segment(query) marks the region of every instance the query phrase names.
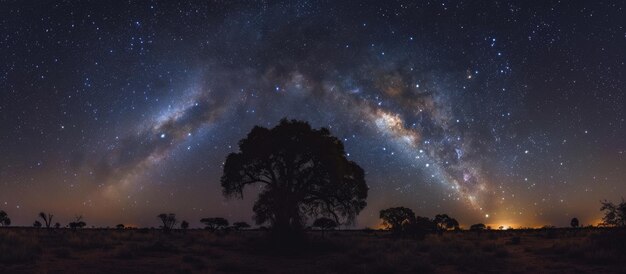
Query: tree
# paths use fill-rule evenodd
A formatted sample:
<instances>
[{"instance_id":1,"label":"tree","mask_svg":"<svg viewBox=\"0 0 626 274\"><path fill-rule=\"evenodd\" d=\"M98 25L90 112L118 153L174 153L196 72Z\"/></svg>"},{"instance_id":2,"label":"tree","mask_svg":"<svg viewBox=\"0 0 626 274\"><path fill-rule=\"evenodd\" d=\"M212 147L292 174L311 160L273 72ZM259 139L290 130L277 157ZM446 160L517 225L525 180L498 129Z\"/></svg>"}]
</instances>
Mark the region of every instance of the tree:
<instances>
[{"instance_id":1,"label":"tree","mask_svg":"<svg viewBox=\"0 0 626 274\"><path fill-rule=\"evenodd\" d=\"M447 230L454 229L458 229L459 225L458 221L455 219L450 217L446 214L437 214L433 220L433 221L437 226L438 231L441 232Z\"/></svg>"},{"instance_id":2,"label":"tree","mask_svg":"<svg viewBox=\"0 0 626 274\"><path fill-rule=\"evenodd\" d=\"M571 225L571 227L576 228L580 227L579 226L579 220L576 218L572 218L570 223Z\"/></svg>"},{"instance_id":3,"label":"tree","mask_svg":"<svg viewBox=\"0 0 626 274\"><path fill-rule=\"evenodd\" d=\"M486 225L481 223L477 223L479 224L474 224L470 226L470 230L473 231L481 231L486 229Z\"/></svg>"},{"instance_id":4,"label":"tree","mask_svg":"<svg viewBox=\"0 0 626 274\"><path fill-rule=\"evenodd\" d=\"M301 230L307 218L321 216L333 218L337 222L352 223L360 211L365 207L368 190L364 177L364 171L354 162L348 160L342 142L331 134L327 128L313 129L307 122L283 119L277 126L271 129L257 126L252 129L247 136L239 142L239 152L228 155L225 161L221 183L225 197L243 198L243 189L249 185L262 185L261 191L253 207L257 224L270 223L278 235Z\"/></svg>"},{"instance_id":5,"label":"tree","mask_svg":"<svg viewBox=\"0 0 626 274\"><path fill-rule=\"evenodd\" d=\"M228 227L229 223L225 218L217 217L213 218L204 218L200 220L202 223L206 225L206 229L208 229L212 231L220 230L225 228Z\"/></svg>"},{"instance_id":6,"label":"tree","mask_svg":"<svg viewBox=\"0 0 626 274\"><path fill-rule=\"evenodd\" d=\"M49 213L47 214L43 212L40 212L38 216L42 219L43 219L44 223L46 228L49 229L52 223L52 221L53 215Z\"/></svg>"},{"instance_id":7,"label":"tree","mask_svg":"<svg viewBox=\"0 0 626 274\"><path fill-rule=\"evenodd\" d=\"M38 221L37 220L33 223L33 227L38 228L38 229L42 227L42 224Z\"/></svg>"},{"instance_id":8,"label":"tree","mask_svg":"<svg viewBox=\"0 0 626 274\"><path fill-rule=\"evenodd\" d=\"M393 207L385 210L381 210L379 214L379 218L383 220L383 225L388 229L395 233L399 233L403 231L407 224L414 223L416 219L414 212L411 209L403 207Z\"/></svg>"},{"instance_id":9,"label":"tree","mask_svg":"<svg viewBox=\"0 0 626 274\"><path fill-rule=\"evenodd\" d=\"M83 220L82 222L83 216L81 215L76 215L74 221L69 223L69 227L73 230L75 230L78 228L82 228L86 226L86 224Z\"/></svg>"},{"instance_id":10,"label":"tree","mask_svg":"<svg viewBox=\"0 0 626 274\"><path fill-rule=\"evenodd\" d=\"M602 218L603 222L603 225L609 226L622 227L626 227L626 203L623 198L620 204L616 205L611 202L607 201L608 200L601 201L602 206L600 211L604 211L605 216Z\"/></svg>"},{"instance_id":11,"label":"tree","mask_svg":"<svg viewBox=\"0 0 626 274\"><path fill-rule=\"evenodd\" d=\"M319 218L314 221L312 226L315 227L319 228L322 232L322 237L324 237L325 231L334 229L339 225L334 220L326 217L323 217Z\"/></svg>"},{"instance_id":12,"label":"tree","mask_svg":"<svg viewBox=\"0 0 626 274\"><path fill-rule=\"evenodd\" d=\"M116 227L116 229L121 230L123 230L125 228L124 224L117 224Z\"/></svg>"},{"instance_id":13,"label":"tree","mask_svg":"<svg viewBox=\"0 0 626 274\"><path fill-rule=\"evenodd\" d=\"M178 222L176 218L175 214L171 213L167 214L163 213L156 216L161 220L162 224L161 228L162 228L164 232L168 232L172 230Z\"/></svg>"},{"instance_id":14,"label":"tree","mask_svg":"<svg viewBox=\"0 0 626 274\"><path fill-rule=\"evenodd\" d=\"M409 234L418 239L423 239L427 234L432 233L438 230L437 224L432 220L426 217L416 216L413 221L403 224L404 230Z\"/></svg>"},{"instance_id":15,"label":"tree","mask_svg":"<svg viewBox=\"0 0 626 274\"><path fill-rule=\"evenodd\" d=\"M9 226L11 224L11 220L8 216L8 215L5 211L1 210L0 211L0 225L5 226Z\"/></svg>"},{"instance_id":16,"label":"tree","mask_svg":"<svg viewBox=\"0 0 626 274\"><path fill-rule=\"evenodd\" d=\"M183 220L180 224L180 228L184 230L187 230L189 226L189 223L187 221Z\"/></svg>"},{"instance_id":17,"label":"tree","mask_svg":"<svg viewBox=\"0 0 626 274\"><path fill-rule=\"evenodd\" d=\"M235 230L241 230L246 229L251 227L248 223L244 222L237 222L233 223L233 228L234 226Z\"/></svg>"},{"instance_id":18,"label":"tree","mask_svg":"<svg viewBox=\"0 0 626 274\"><path fill-rule=\"evenodd\" d=\"M55 229L59 229L61 226L61 224L57 222L54 224L54 227Z\"/></svg>"}]
</instances>

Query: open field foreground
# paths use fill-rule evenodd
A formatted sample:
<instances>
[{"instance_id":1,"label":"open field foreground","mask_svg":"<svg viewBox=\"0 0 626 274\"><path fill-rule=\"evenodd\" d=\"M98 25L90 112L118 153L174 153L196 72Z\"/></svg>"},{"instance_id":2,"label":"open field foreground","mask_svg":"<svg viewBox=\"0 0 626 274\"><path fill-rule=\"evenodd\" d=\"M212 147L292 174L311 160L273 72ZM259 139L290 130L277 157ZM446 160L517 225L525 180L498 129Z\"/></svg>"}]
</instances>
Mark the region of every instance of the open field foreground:
<instances>
[{"instance_id":1,"label":"open field foreground","mask_svg":"<svg viewBox=\"0 0 626 274\"><path fill-rule=\"evenodd\" d=\"M286 273L422 273L426 272L447 273L461 272L522 273L626 273L626 231L606 229L571 229L447 232L442 235L430 234L423 240L393 237L386 231L345 231L327 232L324 238L319 232L309 232L307 241L294 247L275 247L263 231L243 231L218 234L205 230L176 231L167 235L159 230L108 230L88 229L73 231L66 229L52 230L24 228L2 228L0 232L0 271L4 273Z\"/></svg>"}]
</instances>

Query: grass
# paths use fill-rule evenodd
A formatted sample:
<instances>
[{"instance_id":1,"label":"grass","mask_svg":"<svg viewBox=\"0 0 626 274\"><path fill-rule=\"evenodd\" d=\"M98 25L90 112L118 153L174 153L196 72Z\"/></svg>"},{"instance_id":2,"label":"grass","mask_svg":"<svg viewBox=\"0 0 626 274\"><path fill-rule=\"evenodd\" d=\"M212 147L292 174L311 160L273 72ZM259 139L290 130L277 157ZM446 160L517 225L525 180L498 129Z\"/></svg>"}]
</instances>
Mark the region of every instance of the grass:
<instances>
[{"instance_id":1,"label":"grass","mask_svg":"<svg viewBox=\"0 0 626 274\"><path fill-rule=\"evenodd\" d=\"M618 230L565 230L495 231L448 233L441 235L429 235L423 240L392 237L389 233L378 231L340 231L327 233L325 237L310 231L307 237L296 240L289 245L279 245L264 231L251 231L223 234L217 234L204 230L191 230L184 233L176 232L165 234L157 230L106 230L88 229L75 232L63 229L50 231L21 228L2 228L0 232L0 271L11 273L16 272L62 272L68 269L78 272L93 273L132 272L185 273L249 273L253 272L280 273L417 273L444 272L590 272L613 273L626 271L626 232Z\"/></svg>"}]
</instances>

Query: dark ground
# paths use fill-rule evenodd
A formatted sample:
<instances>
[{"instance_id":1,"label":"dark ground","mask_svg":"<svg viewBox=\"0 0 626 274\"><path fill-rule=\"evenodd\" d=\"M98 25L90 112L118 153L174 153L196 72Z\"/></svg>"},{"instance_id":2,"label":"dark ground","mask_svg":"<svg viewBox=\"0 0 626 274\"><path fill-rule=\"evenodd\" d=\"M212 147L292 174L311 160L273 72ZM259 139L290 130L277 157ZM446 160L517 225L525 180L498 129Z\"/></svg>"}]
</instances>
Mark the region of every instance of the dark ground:
<instances>
[{"instance_id":1,"label":"dark ground","mask_svg":"<svg viewBox=\"0 0 626 274\"><path fill-rule=\"evenodd\" d=\"M611 229L571 229L525 230L471 232L447 232L442 235L433 234L420 241L408 238L393 238L385 231L342 231L330 232L323 238L320 232L309 232L307 241L297 244L297 248L279 248L273 245L265 233L260 231L244 231L225 233L214 233L204 230L176 231L168 235L158 230L110 230L88 229L73 231L65 229L0 228L0 271L4 273L416 273L431 272L446 273L463 272L486 273L626 273L626 231Z\"/></svg>"}]
</instances>

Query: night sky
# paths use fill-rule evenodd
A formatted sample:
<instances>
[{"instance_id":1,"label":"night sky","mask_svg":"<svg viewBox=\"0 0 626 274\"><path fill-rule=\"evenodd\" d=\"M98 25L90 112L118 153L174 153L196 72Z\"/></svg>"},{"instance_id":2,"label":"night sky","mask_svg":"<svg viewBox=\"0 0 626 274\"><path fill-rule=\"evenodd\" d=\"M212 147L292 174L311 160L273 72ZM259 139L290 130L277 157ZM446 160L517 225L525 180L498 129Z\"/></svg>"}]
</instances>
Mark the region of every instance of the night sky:
<instances>
[{"instance_id":1,"label":"night sky","mask_svg":"<svg viewBox=\"0 0 626 274\"><path fill-rule=\"evenodd\" d=\"M79 213L89 226L113 226L119 223L138 226L159 226L156 214L173 212L196 228L200 218L217 216L252 223L252 206L257 190L250 187L243 201L224 199L219 181L226 154L237 151L237 143L256 125L273 127L284 117L309 121L314 128L326 127L345 144L349 158L364 168L370 189L366 207L357 218L356 227L377 227L379 210L394 206L407 206L423 217L447 212L464 226L479 222L499 226L568 225L571 217L578 217L584 226L600 222L600 199L618 200L626 194L626 125L625 120L626 48L625 1L438 1L352 1L298 1L278 2L199 1L185 4L172 1L3 1L0 5L0 208L8 213L15 225L31 225L39 211L52 212L63 226Z\"/></svg>"}]
</instances>

